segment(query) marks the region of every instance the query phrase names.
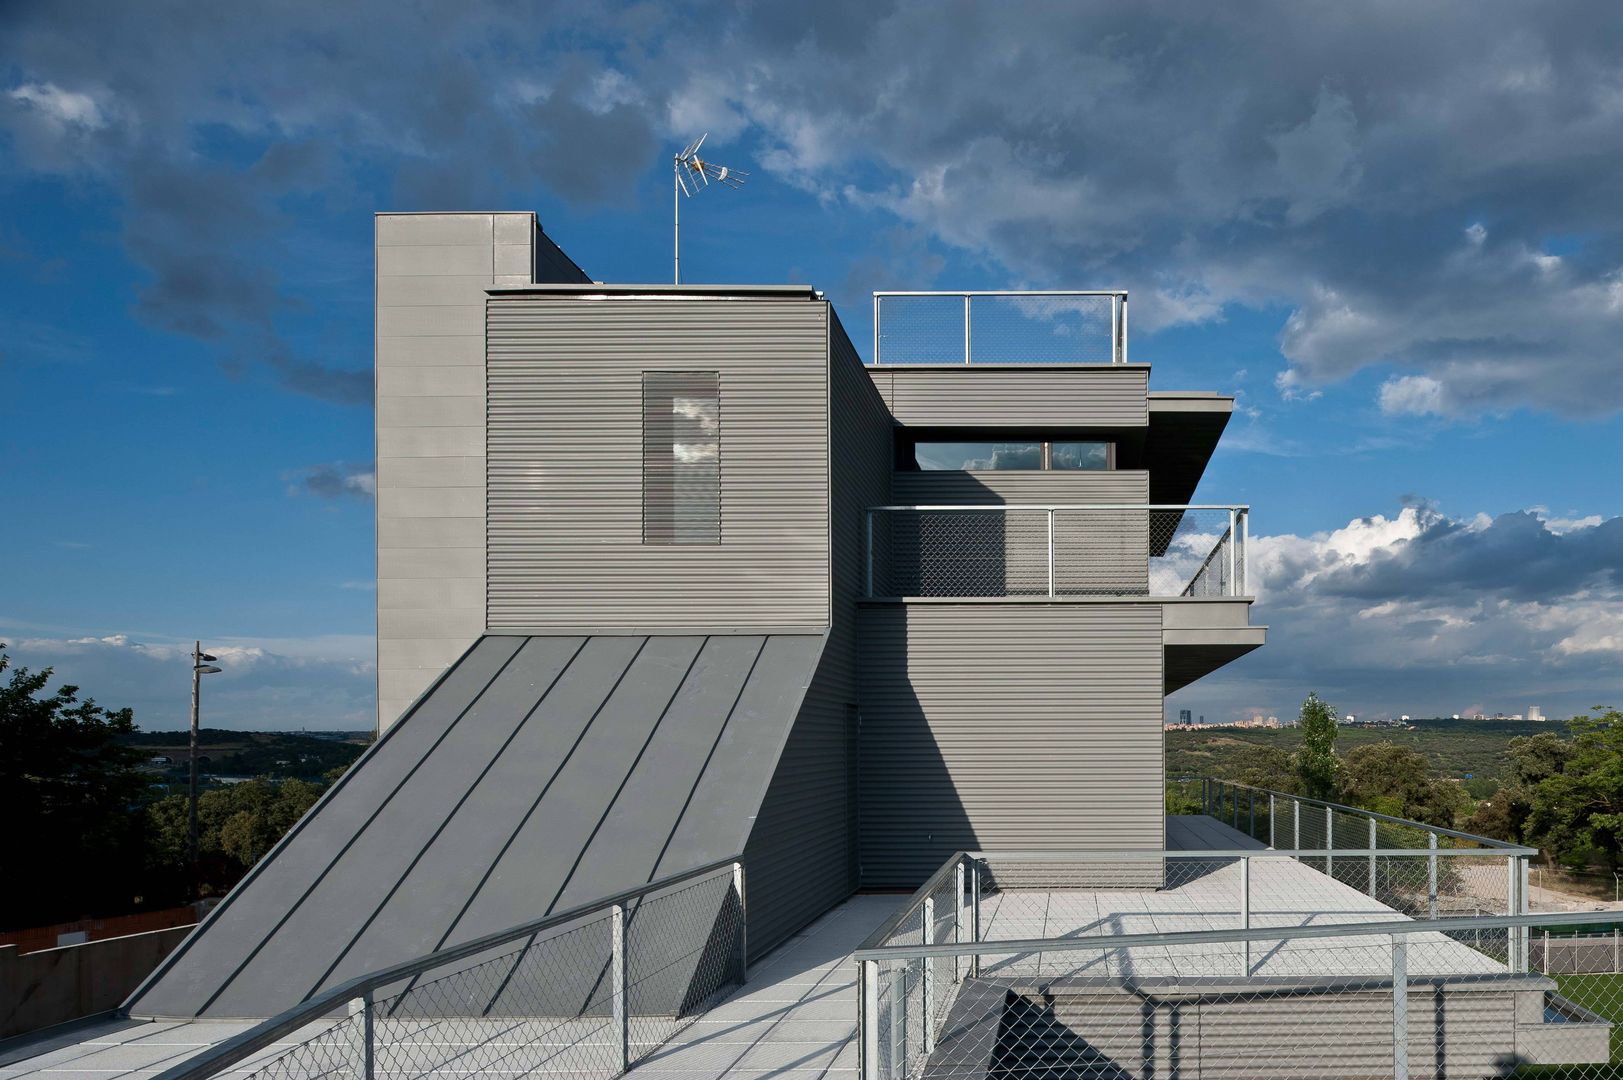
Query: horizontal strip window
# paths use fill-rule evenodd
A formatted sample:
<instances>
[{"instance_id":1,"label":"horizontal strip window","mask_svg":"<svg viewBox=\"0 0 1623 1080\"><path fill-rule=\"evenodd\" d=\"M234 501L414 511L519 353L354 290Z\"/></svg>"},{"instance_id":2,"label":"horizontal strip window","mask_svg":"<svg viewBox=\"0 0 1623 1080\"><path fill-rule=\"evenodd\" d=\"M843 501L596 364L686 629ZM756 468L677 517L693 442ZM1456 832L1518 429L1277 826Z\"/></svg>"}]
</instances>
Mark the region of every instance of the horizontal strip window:
<instances>
[{"instance_id":1,"label":"horizontal strip window","mask_svg":"<svg viewBox=\"0 0 1623 1080\"><path fill-rule=\"evenodd\" d=\"M643 372L643 540L644 544L720 544L720 441L719 374L715 372Z\"/></svg>"},{"instance_id":2,"label":"horizontal strip window","mask_svg":"<svg viewBox=\"0 0 1623 1080\"><path fill-rule=\"evenodd\" d=\"M1114 443L1098 441L946 442L920 441L914 444L914 463L919 470L932 471L1098 470L1108 470L1113 467Z\"/></svg>"}]
</instances>

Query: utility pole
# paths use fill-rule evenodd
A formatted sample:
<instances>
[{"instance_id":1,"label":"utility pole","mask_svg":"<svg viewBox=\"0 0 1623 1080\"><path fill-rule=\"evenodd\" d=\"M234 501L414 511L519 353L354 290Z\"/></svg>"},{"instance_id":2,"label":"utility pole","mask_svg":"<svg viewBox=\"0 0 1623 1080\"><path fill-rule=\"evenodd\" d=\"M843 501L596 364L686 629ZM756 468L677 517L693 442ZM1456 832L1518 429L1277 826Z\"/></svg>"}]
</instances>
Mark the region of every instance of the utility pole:
<instances>
[{"instance_id":1,"label":"utility pole","mask_svg":"<svg viewBox=\"0 0 1623 1080\"><path fill-rule=\"evenodd\" d=\"M198 748L200 703L200 683L202 674L219 673L222 669L211 664L217 657L202 652L200 640L194 643L192 675L189 756L189 825L188 834L192 900L200 899L200 883L198 837Z\"/></svg>"}]
</instances>

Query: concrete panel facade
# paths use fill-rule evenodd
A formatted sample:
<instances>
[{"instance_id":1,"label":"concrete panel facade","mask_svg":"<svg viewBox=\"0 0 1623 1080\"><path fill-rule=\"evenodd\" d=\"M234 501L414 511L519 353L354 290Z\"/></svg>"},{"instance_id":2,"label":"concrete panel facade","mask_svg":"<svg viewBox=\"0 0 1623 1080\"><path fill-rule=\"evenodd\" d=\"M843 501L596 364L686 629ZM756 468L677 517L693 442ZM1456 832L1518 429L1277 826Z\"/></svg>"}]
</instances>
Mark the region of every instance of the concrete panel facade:
<instances>
[{"instance_id":1,"label":"concrete panel facade","mask_svg":"<svg viewBox=\"0 0 1623 1080\"><path fill-rule=\"evenodd\" d=\"M484 630L485 420L484 330L486 290L495 285L529 284L541 259L548 277L584 281L586 277L541 234L533 213L379 214L376 219L376 350L378 610L378 727L387 728Z\"/></svg>"}]
</instances>

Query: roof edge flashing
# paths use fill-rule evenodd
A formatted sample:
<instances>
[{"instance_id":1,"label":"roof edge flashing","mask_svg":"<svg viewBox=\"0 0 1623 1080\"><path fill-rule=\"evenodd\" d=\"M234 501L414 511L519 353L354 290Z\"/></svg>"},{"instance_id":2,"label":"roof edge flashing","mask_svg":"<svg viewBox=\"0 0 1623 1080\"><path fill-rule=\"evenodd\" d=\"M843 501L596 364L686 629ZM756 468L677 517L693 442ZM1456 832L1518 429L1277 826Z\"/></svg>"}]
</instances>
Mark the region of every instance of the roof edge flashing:
<instances>
[{"instance_id":1,"label":"roof edge flashing","mask_svg":"<svg viewBox=\"0 0 1623 1080\"><path fill-rule=\"evenodd\" d=\"M519 285L494 285L485 290L491 296L533 295L572 299L723 299L732 298L825 300L823 293L810 285L684 285L662 284L610 284L593 282L589 284L563 283L535 283Z\"/></svg>"}]
</instances>

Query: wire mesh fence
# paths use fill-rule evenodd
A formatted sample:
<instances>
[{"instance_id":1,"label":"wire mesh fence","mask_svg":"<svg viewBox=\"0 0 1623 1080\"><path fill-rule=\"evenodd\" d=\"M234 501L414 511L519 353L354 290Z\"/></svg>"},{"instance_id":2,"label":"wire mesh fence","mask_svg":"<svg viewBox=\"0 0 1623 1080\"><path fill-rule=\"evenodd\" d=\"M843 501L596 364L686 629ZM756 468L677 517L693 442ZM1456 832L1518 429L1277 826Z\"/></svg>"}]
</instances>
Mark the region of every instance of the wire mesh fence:
<instances>
[{"instance_id":1,"label":"wire mesh fence","mask_svg":"<svg viewBox=\"0 0 1623 1080\"><path fill-rule=\"evenodd\" d=\"M1108 364L1125 362L1125 293L1073 292L1034 292L1026 293L875 293L874 363L879 364Z\"/></svg>"},{"instance_id":2,"label":"wire mesh fence","mask_svg":"<svg viewBox=\"0 0 1623 1080\"><path fill-rule=\"evenodd\" d=\"M452 1074L566 1075L579 1079L617 1077L687 1027L744 978L745 932L741 865L718 866L478 943L476 949L447 950L363 979L260 1026L267 1036L292 1027L298 1041L270 1057L252 1057L254 1031L245 1055L230 1042L163 1075L163 1080L189 1080L228 1072L270 1080L312 1080L317 1077L348 1076L360 1080Z\"/></svg>"},{"instance_id":3,"label":"wire mesh fence","mask_svg":"<svg viewBox=\"0 0 1623 1080\"><path fill-rule=\"evenodd\" d=\"M924 974L929 955L909 955L908 949L858 950L864 998L861 1022L862 1080L902 1080L913 1077L1014 1078L1264 1077L1286 1078L1554 1076L1623 1077L1616 1019L1623 1016L1623 981L1605 976L1517 972L1456 938L1473 921L1481 938L1511 933L1500 920L1454 920L1449 935L1414 925L1300 927L1250 933L1137 935L969 946L963 975L945 1008ZM1265 968L1244 976L1232 966L1237 948L1267 959Z\"/></svg>"},{"instance_id":4,"label":"wire mesh fence","mask_svg":"<svg viewBox=\"0 0 1623 1080\"><path fill-rule=\"evenodd\" d=\"M879 507L868 510L868 582L871 596L1007 597L1018 596L1237 596L1245 594L1244 538L1247 512L1244 507L1044 506L987 506L983 507Z\"/></svg>"}]
</instances>

